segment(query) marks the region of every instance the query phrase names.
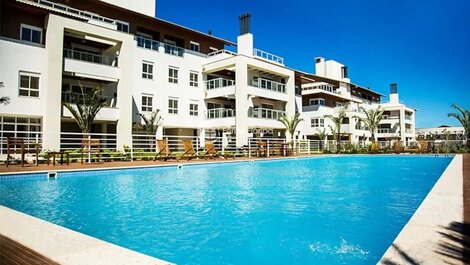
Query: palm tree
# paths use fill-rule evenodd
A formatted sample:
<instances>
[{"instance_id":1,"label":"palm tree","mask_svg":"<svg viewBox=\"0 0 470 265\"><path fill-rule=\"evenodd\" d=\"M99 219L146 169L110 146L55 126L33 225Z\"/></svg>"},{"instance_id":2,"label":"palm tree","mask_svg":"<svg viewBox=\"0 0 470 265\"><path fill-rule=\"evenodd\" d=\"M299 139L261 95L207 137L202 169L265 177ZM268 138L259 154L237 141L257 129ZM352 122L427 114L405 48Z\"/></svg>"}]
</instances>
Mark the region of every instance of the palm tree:
<instances>
[{"instance_id":1,"label":"palm tree","mask_svg":"<svg viewBox=\"0 0 470 265\"><path fill-rule=\"evenodd\" d=\"M106 106L106 100L101 97L102 88L101 84L90 91L86 91L80 84L81 94L72 93L70 90L68 93L70 96L72 102L70 103L64 102L63 105L69 110L76 121L82 132L82 133L86 134L90 133L92 126L96 116L102 107Z\"/></svg>"},{"instance_id":2,"label":"palm tree","mask_svg":"<svg viewBox=\"0 0 470 265\"><path fill-rule=\"evenodd\" d=\"M463 108L455 104L450 105L461 113L450 113L449 112L448 117L453 117L457 119L460 122L464 129L467 147L469 147L470 149L470 140L469 142L470 134L470 111Z\"/></svg>"},{"instance_id":3,"label":"palm tree","mask_svg":"<svg viewBox=\"0 0 470 265\"><path fill-rule=\"evenodd\" d=\"M323 149L323 145L324 141L326 138L327 137L326 130L324 127L322 131L318 129L317 128L318 133L315 134L319 139L320 140L319 145L319 149L321 150Z\"/></svg>"},{"instance_id":4,"label":"palm tree","mask_svg":"<svg viewBox=\"0 0 470 265\"><path fill-rule=\"evenodd\" d=\"M290 134L290 138L291 146L292 146L294 134L295 134L296 128L301 121L304 119L300 118L300 113L298 112L296 112L294 116L291 118L290 118L285 114L282 115L279 119L279 121L283 123L286 128L287 132Z\"/></svg>"},{"instance_id":5,"label":"palm tree","mask_svg":"<svg viewBox=\"0 0 470 265\"><path fill-rule=\"evenodd\" d=\"M5 105L9 104L10 100L10 98L8 97L0 97L0 104L4 104ZM3 88L4 87L4 83L2 82L0 82L0 88Z\"/></svg>"},{"instance_id":6,"label":"palm tree","mask_svg":"<svg viewBox=\"0 0 470 265\"><path fill-rule=\"evenodd\" d=\"M354 118L356 118L363 122L365 125L369 130L371 134L371 140L374 144L376 140L375 135L377 131L379 124L383 117L383 115L384 109L383 109L379 106L378 108L374 109L367 110L363 107L359 107L360 110L364 113L366 117L362 117L354 116Z\"/></svg>"},{"instance_id":7,"label":"palm tree","mask_svg":"<svg viewBox=\"0 0 470 265\"><path fill-rule=\"evenodd\" d=\"M159 114L160 109L156 109L156 110L152 112L148 115L146 115L142 113L138 113L138 114L142 119L144 123L140 123L136 126L141 129L145 131L147 135L151 136L155 135L157 131L159 126L160 126L162 121L162 117Z\"/></svg>"},{"instance_id":8,"label":"palm tree","mask_svg":"<svg viewBox=\"0 0 470 265\"><path fill-rule=\"evenodd\" d=\"M343 122L344 118L346 118L346 107L343 107L339 109L338 114L337 116L330 115L326 115L324 116L332 121L334 125L334 127L330 125L329 126L336 141L337 148L336 152L339 153L340 149L341 133L341 126Z\"/></svg>"}]
</instances>

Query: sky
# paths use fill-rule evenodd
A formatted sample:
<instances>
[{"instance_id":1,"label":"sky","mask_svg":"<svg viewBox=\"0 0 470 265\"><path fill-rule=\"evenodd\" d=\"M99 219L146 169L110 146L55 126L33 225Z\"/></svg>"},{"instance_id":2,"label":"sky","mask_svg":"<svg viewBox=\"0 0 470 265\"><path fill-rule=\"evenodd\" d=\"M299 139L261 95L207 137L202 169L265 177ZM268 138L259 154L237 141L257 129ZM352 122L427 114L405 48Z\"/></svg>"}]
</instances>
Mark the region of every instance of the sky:
<instances>
[{"instance_id":1,"label":"sky","mask_svg":"<svg viewBox=\"0 0 470 265\"><path fill-rule=\"evenodd\" d=\"M388 101L389 83L397 83L400 99L405 104L416 109L416 128L435 127L444 124L454 126L460 125L456 119L447 117L447 113L456 111L450 105L455 104L470 110L470 0L362 0L358 1L342 0L321 1L307 0L293 0L289 1L273 0L268 1L254 0L202 0L198 2L183 0L177 2L166 0L157 0L156 16L204 32L212 29L213 35L235 42L239 32L238 15L247 12L252 13L251 24L255 47L283 57L287 66L314 74L314 57L321 57L335 60L348 66L349 76L352 82L366 87L385 95L383 101Z\"/></svg>"}]
</instances>

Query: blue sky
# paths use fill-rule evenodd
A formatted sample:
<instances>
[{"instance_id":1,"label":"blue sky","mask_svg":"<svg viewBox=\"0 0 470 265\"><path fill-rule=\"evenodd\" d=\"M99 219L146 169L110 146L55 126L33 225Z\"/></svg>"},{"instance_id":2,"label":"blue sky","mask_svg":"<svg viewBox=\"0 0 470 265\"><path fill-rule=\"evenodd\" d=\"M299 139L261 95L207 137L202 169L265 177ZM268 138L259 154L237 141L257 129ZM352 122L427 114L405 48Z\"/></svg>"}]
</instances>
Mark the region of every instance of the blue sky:
<instances>
[{"instance_id":1,"label":"blue sky","mask_svg":"<svg viewBox=\"0 0 470 265\"><path fill-rule=\"evenodd\" d=\"M393 0L370 0L354 1L346 0L324 1L298 0L284 1L226 0L222 1L204 0L198 2L182 0L177 2L166 0L157 0L157 16L204 32L211 28L214 35L234 41L239 33L238 16L246 11L252 14L251 26L256 47L283 57L289 67L313 73L314 69L313 59L318 56L336 60L348 66L352 82L368 87L388 96L389 84L393 82L398 83L400 98L404 103L417 109L416 120L417 127L432 127L444 124L453 125L459 124L455 119L447 117L447 113L452 112L451 104L455 103L470 110L470 0L429 0L425 1Z\"/></svg>"}]
</instances>

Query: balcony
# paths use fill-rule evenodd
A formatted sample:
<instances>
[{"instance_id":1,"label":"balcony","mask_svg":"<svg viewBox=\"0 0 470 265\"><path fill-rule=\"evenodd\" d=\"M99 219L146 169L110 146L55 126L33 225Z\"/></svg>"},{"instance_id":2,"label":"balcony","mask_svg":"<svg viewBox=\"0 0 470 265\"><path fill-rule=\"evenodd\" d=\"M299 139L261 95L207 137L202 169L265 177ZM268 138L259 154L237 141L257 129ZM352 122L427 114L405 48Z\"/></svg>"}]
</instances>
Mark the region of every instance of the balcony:
<instances>
[{"instance_id":1,"label":"balcony","mask_svg":"<svg viewBox=\"0 0 470 265\"><path fill-rule=\"evenodd\" d=\"M168 54L180 57L183 57L184 53L184 48L183 48L173 45L166 43L164 43L164 45L165 53Z\"/></svg>"},{"instance_id":2,"label":"balcony","mask_svg":"<svg viewBox=\"0 0 470 265\"><path fill-rule=\"evenodd\" d=\"M64 57L67 58L84 61L94 63L106 65L114 67L118 67L118 57L116 56L113 57L109 56L105 56L91 53L79 51L68 49L64 49Z\"/></svg>"},{"instance_id":3,"label":"balcony","mask_svg":"<svg viewBox=\"0 0 470 265\"><path fill-rule=\"evenodd\" d=\"M105 103L104 107L100 109L96 117L96 120L101 121L117 121L119 118L119 110L116 106L116 98L112 97L102 96L101 97ZM62 102L65 102L73 104L71 95L67 92L62 92ZM74 118L71 112L64 106L62 106L62 117L70 118ZM81 97L81 93L76 93L76 96L77 94L79 99Z\"/></svg>"},{"instance_id":4,"label":"balcony","mask_svg":"<svg viewBox=\"0 0 470 265\"><path fill-rule=\"evenodd\" d=\"M153 50L158 52L159 50L160 43L157 41L147 38L140 36L135 36L135 40L137 41L137 46L140 47L147 49Z\"/></svg>"},{"instance_id":5,"label":"balcony","mask_svg":"<svg viewBox=\"0 0 470 265\"><path fill-rule=\"evenodd\" d=\"M378 129L377 132L379 134L387 134L392 133L391 129L385 128L383 129Z\"/></svg>"},{"instance_id":6,"label":"balcony","mask_svg":"<svg viewBox=\"0 0 470 265\"><path fill-rule=\"evenodd\" d=\"M85 52L71 50L69 49L64 49L64 72L78 77L89 78L107 81L111 82L115 82L119 81L120 77L120 69L116 66L118 66L118 58L116 57L99 55Z\"/></svg>"},{"instance_id":7,"label":"balcony","mask_svg":"<svg viewBox=\"0 0 470 265\"><path fill-rule=\"evenodd\" d=\"M412 115L405 115L405 120L411 121L412 119Z\"/></svg>"},{"instance_id":8,"label":"balcony","mask_svg":"<svg viewBox=\"0 0 470 265\"><path fill-rule=\"evenodd\" d=\"M248 111L248 117L255 118L265 119L278 120L283 114L284 116L286 112L281 110L268 109L264 108L258 108L250 107Z\"/></svg>"},{"instance_id":9,"label":"balcony","mask_svg":"<svg viewBox=\"0 0 470 265\"><path fill-rule=\"evenodd\" d=\"M83 97L81 93L62 92L62 102L71 103L75 103L73 99L74 98L78 99L79 101ZM115 97L105 96L103 95L99 97L101 98L105 104L104 107L111 108L116 108L117 98Z\"/></svg>"},{"instance_id":10,"label":"balcony","mask_svg":"<svg viewBox=\"0 0 470 265\"><path fill-rule=\"evenodd\" d=\"M213 109L209 109L207 112L206 118L209 119L227 118L231 117L235 117L235 109L220 108L217 108Z\"/></svg>"},{"instance_id":11,"label":"balcony","mask_svg":"<svg viewBox=\"0 0 470 265\"><path fill-rule=\"evenodd\" d=\"M275 92L286 93L286 86L285 84L269 80L262 78L256 78L252 80L251 81L251 86L264 89L273 91Z\"/></svg>"},{"instance_id":12,"label":"balcony","mask_svg":"<svg viewBox=\"0 0 470 265\"><path fill-rule=\"evenodd\" d=\"M215 78L217 79L213 79L205 81L206 89L210 90L224 87L233 86L235 85L235 81L230 79L220 78Z\"/></svg>"},{"instance_id":13,"label":"balcony","mask_svg":"<svg viewBox=\"0 0 470 265\"><path fill-rule=\"evenodd\" d=\"M284 58L258 49L253 49L253 56L261 59L264 60L275 63L280 65L284 65Z\"/></svg>"}]
</instances>

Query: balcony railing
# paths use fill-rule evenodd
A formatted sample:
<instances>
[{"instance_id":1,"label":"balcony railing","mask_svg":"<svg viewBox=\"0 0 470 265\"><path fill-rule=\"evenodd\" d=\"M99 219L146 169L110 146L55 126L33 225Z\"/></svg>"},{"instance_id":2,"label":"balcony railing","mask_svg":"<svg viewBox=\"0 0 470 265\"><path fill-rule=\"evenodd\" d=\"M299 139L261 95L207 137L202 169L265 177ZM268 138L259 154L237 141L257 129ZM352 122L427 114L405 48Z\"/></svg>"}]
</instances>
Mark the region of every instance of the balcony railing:
<instances>
[{"instance_id":1,"label":"balcony railing","mask_svg":"<svg viewBox=\"0 0 470 265\"><path fill-rule=\"evenodd\" d=\"M226 117L235 117L236 111L235 113L235 109L220 108L216 108L214 109L209 109L207 112L207 119L228 118Z\"/></svg>"},{"instance_id":2,"label":"balcony railing","mask_svg":"<svg viewBox=\"0 0 470 265\"><path fill-rule=\"evenodd\" d=\"M411 115L405 115L405 119L408 120L412 121L411 120L411 117L412 119Z\"/></svg>"},{"instance_id":3,"label":"balcony railing","mask_svg":"<svg viewBox=\"0 0 470 265\"><path fill-rule=\"evenodd\" d=\"M250 107L248 112L248 116L254 118L258 118L269 119L278 120L281 116L285 114L285 111L280 110L276 110L263 108L258 108Z\"/></svg>"},{"instance_id":4,"label":"balcony railing","mask_svg":"<svg viewBox=\"0 0 470 265\"><path fill-rule=\"evenodd\" d=\"M118 65L118 57L116 56L114 57L99 55L91 53L79 51L68 49L64 49L64 57L67 58L84 61L100 64L108 65L110 66L117 67Z\"/></svg>"},{"instance_id":5,"label":"balcony railing","mask_svg":"<svg viewBox=\"0 0 470 265\"><path fill-rule=\"evenodd\" d=\"M253 56L258 57L262 59L268 60L279 64L284 65L284 58L258 49L253 49Z\"/></svg>"},{"instance_id":6,"label":"balcony railing","mask_svg":"<svg viewBox=\"0 0 470 265\"><path fill-rule=\"evenodd\" d=\"M183 57L184 52L184 48L183 48L173 45L166 43L164 43L165 53L168 54L177 56L182 57Z\"/></svg>"},{"instance_id":7,"label":"balcony railing","mask_svg":"<svg viewBox=\"0 0 470 265\"><path fill-rule=\"evenodd\" d=\"M206 87L207 90L214 89L224 87L231 86L235 85L235 81L233 80L222 78L215 78L217 79L213 79L205 81Z\"/></svg>"},{"instance_id":8,"label":"balcony railing","mask_svg":"<svg viewBox=\"0 0 470 265\"><path fill-rule=\"evenodd\" d=\"M384 129L379 129L378 128L377 133L381 134L384 133L392 133L391 129L386 128Z\"/></svg>"},{"instance_id":9,"label":"balcony railing","mask_svg":"<svg viewBox=\"0 0 470 265\"><path fill-rule=\"evenodd\" d=\"M140 36L135 36L135 40L137 41L137 46L140 47L153 50L158 51L160 44L159 42L151 39Z\"/></svg>"},{"instance_id":10,"label":"balcony railing","mask_svg":"<svg viewBox=\"0 0 470 265\"><path fill-rule=\"evenodd\" d=\"M83 99L83 95L81 93L71 92L62 92L62 102L70 103L75 104L77 99L78 100L80 101ZM112 108L116 108L117 98L115 97L101 95L100 98L101 99L102 99L105 104L104 106L107 107ZM75 101L74 99L75 97Z\"/></svg>"},{"instance_id":11,"label":"balcony railing","mask_svg":"<svg viewBox=\"0 0 470 265\"><path fill-rule=\"evenodd\" d=\"M215 51L208 54L207 53L207 57L215 56L216 55L221 54L236 55L236 53L223 49L221 49L216 51Z\"/></svg>"},{"instance_id":12,"label":"balcony railing","mask_svg":"<svg viewBox=\"0 0 470 265\"><path fill-rule=\"evenodd\" d=\"M66 12L70 14L79 16L101 22L113 25L117 25L117 21L97 14L86 11L84 11L74 8L68 6L63 4L56 3L51 1L43 0L26 0L29 2L35 3L44 6L63 12Z\"/></svg>"},{"instance_id":13,"label":"balcony railing","mask_svg":"<svg viewBox=\"0 0 470 265\"><path fill-rule=\"evenodd\" d=\"M277 92L286 93L286 85L281 83L269 80L262 78L256 78L251 81L251 86L252 86L264 89L271 90Z\"/></svg>"}]
</instances>

